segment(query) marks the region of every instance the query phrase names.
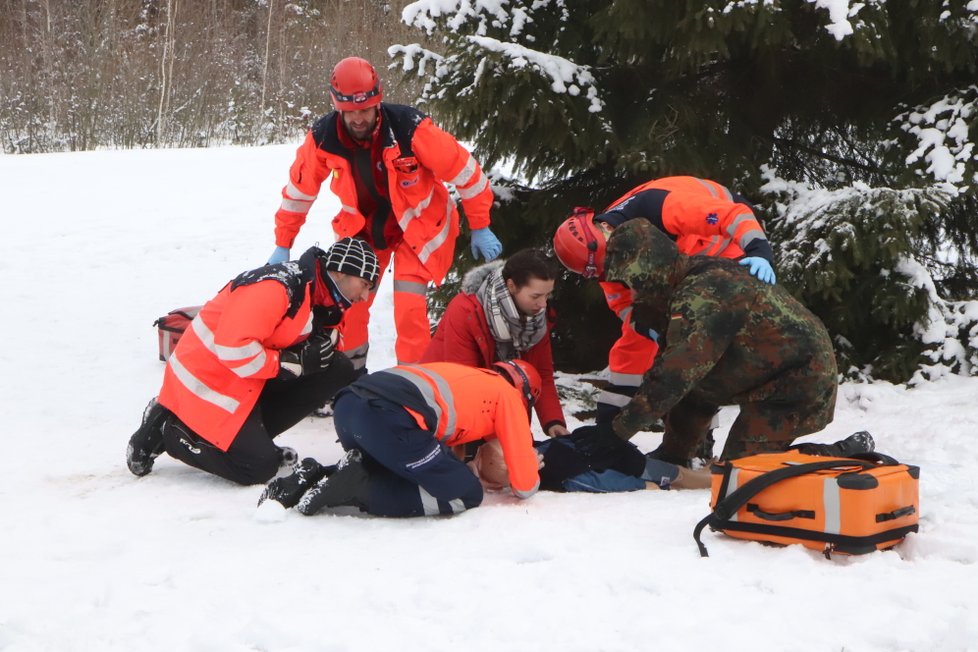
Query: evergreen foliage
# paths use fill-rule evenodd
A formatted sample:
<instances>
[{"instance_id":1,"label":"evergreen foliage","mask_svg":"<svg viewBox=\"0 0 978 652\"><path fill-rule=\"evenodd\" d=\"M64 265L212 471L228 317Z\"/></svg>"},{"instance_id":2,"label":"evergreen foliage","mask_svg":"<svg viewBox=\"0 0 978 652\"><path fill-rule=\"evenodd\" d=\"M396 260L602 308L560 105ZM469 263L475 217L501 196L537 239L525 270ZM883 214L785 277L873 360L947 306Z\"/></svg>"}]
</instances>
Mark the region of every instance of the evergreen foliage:
<instances>
[{"instance_id":1,"label":"evergreen foliage","mask_svg":"<svg viewBox=\"0 0 978 652\"><path fill-rule=\"evenodd\" d=\"M900 381L910 379L916 370L972 372L972 309L976 276L978 172L973 144L978 137L978 1L872 0L856 3L814 1L538 0L532 3L421 0L406 7L402 19L430 36L430 50L415 44L390 48L408 74L424 77L422 101L452 133L472 142L486 167L505 163L523 182L493 214L506 250L549 242L549 235L575 204L602 208L635 184L660 176L688 174L715 179L751 198L759 207L777 254L782 279L825 321L837 343L843 370ZM603 302L587 282L559 283L558 357L571 367L604 367L606 351L592 344L614 340L616 324L595 320Z\"/></svg>"}]
</instances>

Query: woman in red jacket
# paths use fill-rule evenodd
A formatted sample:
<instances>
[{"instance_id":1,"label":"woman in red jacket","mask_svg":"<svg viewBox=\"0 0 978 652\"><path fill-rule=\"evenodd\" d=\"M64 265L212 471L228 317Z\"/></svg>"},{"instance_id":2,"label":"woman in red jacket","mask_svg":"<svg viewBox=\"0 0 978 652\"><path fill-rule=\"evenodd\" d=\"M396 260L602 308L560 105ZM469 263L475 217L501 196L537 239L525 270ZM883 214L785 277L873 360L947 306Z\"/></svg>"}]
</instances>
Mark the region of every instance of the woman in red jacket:
<instances>
[{"instance_id":1,"label":"woman in red jacket","mask_svg":"<svg viewBox=\"0 0 978 652\"><path fill-rule=\"evenodd\" d=\"M523 249L504 262L496 261L472 269L463 278L461 292L450 301L421 362L453 362L475 367L489 368L496 361L521 359L534 366L542 378L542 394L535 407L541 427L549 437L569 434L556 390L550 338L552 315L547 309L547 303L554 286L556 272L547 256L539 249Z\"/></svg>"}]
</instances>

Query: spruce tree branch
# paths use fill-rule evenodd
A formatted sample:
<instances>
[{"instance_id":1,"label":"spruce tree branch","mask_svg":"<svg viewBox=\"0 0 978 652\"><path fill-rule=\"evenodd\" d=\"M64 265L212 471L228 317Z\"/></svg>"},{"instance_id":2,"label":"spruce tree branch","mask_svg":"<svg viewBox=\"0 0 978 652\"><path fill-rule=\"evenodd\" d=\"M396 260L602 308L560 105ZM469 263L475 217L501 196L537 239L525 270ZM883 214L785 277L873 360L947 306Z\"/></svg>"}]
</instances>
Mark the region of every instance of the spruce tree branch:
<instances>
[{"instance_id":1,"label":"spruce tree branch","mask_svg":"<svg viewBox=\"0 0 978 652\"><path fill-rule=\"evenodd\" d=\"M807 152L825 160L846 166L851 167L875 174L895 174L895 171L886 169L878 165L864 163L852 158L837 156L811 146L791 140L778 137L772 135L771 140L776 146L785 149L792 149Z\"/></svg>"}]
</instances>

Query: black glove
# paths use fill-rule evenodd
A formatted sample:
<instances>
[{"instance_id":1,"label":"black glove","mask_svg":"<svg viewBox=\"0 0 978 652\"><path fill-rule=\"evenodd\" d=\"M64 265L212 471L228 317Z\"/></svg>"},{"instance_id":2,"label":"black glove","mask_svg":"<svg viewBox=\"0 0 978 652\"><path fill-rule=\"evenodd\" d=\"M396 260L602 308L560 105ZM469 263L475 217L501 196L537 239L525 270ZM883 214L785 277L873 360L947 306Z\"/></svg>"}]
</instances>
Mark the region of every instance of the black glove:
<instances>
[{"instance_id":1,"label":"black glove","mask_svg":"<svg viewBox=\"0 0 978 652\"><path fill-rule=\"evenodd\" d=\"M582 426L574 430L570 436L574 442L576 450L586 457L590 467L597 471L612 469L628 475L639 477L644 472L645 464L645 457L637 447L615 434L610 423L604 423L591 426Z\"/></svg>"},{"instance_id":2,"label":"black glove","mask_svg":"<svg viewBox=\"0 0 978 652\"><path fill-rule=\"evenodd\" d=\"M289 376L294 377L322 372L330 366L335 353L335 338L323 335L315 335L302 344L280 351L280 363L282 371Z\"/></svg>"}]
</instances>

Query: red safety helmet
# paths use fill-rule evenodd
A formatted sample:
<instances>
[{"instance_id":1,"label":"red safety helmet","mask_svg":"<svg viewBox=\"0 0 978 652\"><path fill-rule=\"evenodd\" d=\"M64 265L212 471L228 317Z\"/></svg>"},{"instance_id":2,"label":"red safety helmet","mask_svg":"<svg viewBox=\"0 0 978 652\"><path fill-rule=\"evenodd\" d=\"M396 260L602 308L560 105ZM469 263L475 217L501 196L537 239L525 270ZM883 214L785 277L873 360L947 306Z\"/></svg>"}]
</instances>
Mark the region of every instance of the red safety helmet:
<instances>
[{"instance_id":1,"label":"red safety helmet","mask_svg":"<svg viewBox=\"0 0 978 652\"><path fill-rule=\"evenodd\" d=\"M379 105L383 96L382 85L374 68L367 60L357 57L347 57L338 62L334 68L330 80L330 92L335 109L339 111L348 111L369 108Z\"/></svg>"},{"instance_id":2,"label":"red safety helmet","mask_svg":"<svg viewBox=\"0 0 978 652\"><path fill-rule=\"evenodd\" d=\"M519 390L528 410L535 405L542 392L542 381L540 375L533 365L525 361L516 359L493 363L492 368L505 378L515 387Z\"/></svg>"},{"instance_id":3,"label":"red safety helmet","mask_svg":"<svg viewBox=\"0 0 978 652\"><path fill-rule=\"evenodd\" d=\"M597 229L593 222L594 212L591 208L577 207L572 214L557 229L553 238L553 244L556 256L568 270L582 275L586 278L597 278L602 274L606 247L605 237Z\"/></svg>"}]
</instances>

